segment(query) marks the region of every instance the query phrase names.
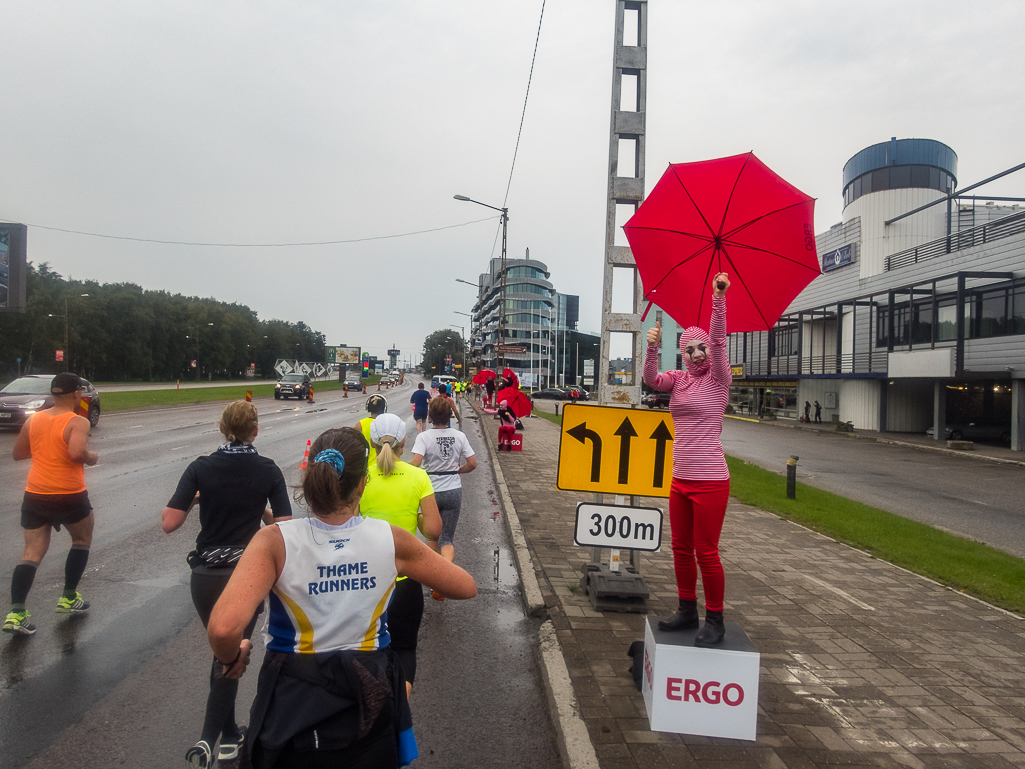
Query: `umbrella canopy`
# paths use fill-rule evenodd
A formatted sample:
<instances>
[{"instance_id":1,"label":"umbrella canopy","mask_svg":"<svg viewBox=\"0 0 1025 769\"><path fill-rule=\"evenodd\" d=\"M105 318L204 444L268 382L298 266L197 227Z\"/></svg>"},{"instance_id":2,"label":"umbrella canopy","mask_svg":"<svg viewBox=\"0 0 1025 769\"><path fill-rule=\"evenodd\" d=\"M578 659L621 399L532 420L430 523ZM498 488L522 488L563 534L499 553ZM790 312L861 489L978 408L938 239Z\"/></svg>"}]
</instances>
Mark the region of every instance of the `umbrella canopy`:
<instances>
[{"instance_id":1,"label":"umbrella canopy","mask_svg":"<svg viewBox=\"0 0 1025 769\"><path fill-rule=\"evenodd\" d=\"M488 369L484 369L474 375L472 381L476 384L481 385L485 384L487 380L497 378L497 374L492 370Z\"/></svg>"},{"instance_id":2,"label":"umbrella canopy","mask_svg":"<svg viewBox=\"0 0 1025 769\"><path fill-rule=\"evenodd\" d=\"M507 401L510 408L517 418L523 418L530 415L532 408L532 403L528 396L516 387L509 387L497 392L496 397L496 404L500 404L504 401Z\"/></svg>"},{"instance_id":3,"label":"umbrella canopy","mask_svg":"<svg viewBox=\"0 0 1025 769\"><path fill-rule=\"evenodd\" d=\"M769 330L794 299L821 272L816 251L813 221L814 201L770 170L751 153L713 160L671 165L625 227L648 301L659 306L682 326L710 327L712 278L721 271L731 276L727 320L727 332Z\"/></svg>"},{"instance_id":4,"label":"umbrella canopy","mask_svg":"<svg viewBox=\"0 0 1025 769\"><path fill-rule=\"evenodd\" d=\"M507 368L503 370L502 377L509 383L510 388L519 388L519 380L517 375L511 369Z\"/></svg>"}]
</instances>

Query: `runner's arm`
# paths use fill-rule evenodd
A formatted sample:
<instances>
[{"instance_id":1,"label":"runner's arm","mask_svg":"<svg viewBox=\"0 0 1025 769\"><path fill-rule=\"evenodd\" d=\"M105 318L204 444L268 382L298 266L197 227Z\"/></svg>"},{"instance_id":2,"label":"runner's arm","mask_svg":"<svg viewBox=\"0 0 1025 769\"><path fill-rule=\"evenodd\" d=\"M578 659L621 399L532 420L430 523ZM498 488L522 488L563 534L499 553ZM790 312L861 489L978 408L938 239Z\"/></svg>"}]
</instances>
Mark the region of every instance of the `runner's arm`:
<instances>
[{"instance_id":1,"label":"runner's arm","mask_svg":"<svg viewBox=\"0 0 1025 769\"><path fill-rule=\"evenodd\" d=\"M98 460L98 453L88 450L88 438L90 427L89 421L85 417L77 416L70 420L68 440L67 439L69 457L72 461L91 466L96 464Z\"/></svg>"},{"instance_id":2,"label":"runner's arm","mask_svg":"<svg viewBox=\"0 0 1025 769\"><path fill-rule=\"evenodd\" d=\"M459 467L458 472L460 474L465 474L471 472L477 468L477 464L475 456L470 456L466 459L466 463Z\"/></svg>"},{"instance_id":3,"label":"runner's arm","mask_svg":"<svg viewBox=\"0 0 1025 769\"><path fill-rule=\"evenodd\" d=\"M424 497L420 501L420 512L418 516L418 528L425 537L430 540L437 540L442 530L442 523L434 493Z\"/></svg>"},{"instance_id":4,"label":"runner's arm","mask_svg":"<svg viewBox=\"0 0 1025 769\"><path fill-rule=\"evenodd\" d=\"M24 422L12 451L13 460L19 461L32 458L29 430L30 417Z\"/></svg>"},{"instance_id":5,"label":"runner's arm","mask_svg":"<svg viewBox=\"0 0 1025 769\"><path fill-rule=\"evenodd\" d=\"M423 454L414 453L411 460L409 464L415 467L420 467L423 460Z\"/></svg>"},{"instance_id":6,"label":"runner's arm","mask_svg":"<svg viewBox=\"0 0 1025 769\"><path fill-rule=\"evenodd\" d=\"M283 538L276 525L260 530L253 538L240 559L228 583L213 609L208 625L208 640L216 658L223 663L234 660L239 653L239 658L234 664L225 666L225 677L238 679L245 672L252 644L242 638L245 628L274 585L284 564L285 550Z\"/></svg>"},{"instance_id":7,"label":"runner's arm","mask_svg":"<svg viewBox=\"0 0 1025 769\"><path fill-rule=\"evenodd\" d=\"M477 588L472 576L465 571L432 551L422 542L407 531L393 525L392 530L395 546L395 558L396 568L400 576L407 576L451 599L468 599L476 596Z\"/></svg>"}]
</instances>

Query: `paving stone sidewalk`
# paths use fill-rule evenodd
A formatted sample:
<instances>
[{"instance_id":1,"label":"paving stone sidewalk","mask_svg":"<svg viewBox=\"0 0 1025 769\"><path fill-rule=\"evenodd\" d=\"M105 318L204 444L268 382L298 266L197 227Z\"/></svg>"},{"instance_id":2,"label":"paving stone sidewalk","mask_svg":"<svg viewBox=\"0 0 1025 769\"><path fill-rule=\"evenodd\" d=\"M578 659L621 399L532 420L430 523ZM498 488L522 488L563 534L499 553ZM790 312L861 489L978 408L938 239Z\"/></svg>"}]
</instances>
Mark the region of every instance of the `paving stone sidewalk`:
<instances>
[{"instance_id":1,"label":"paving stone sidewalk","mask_svg":"<svg viewBox=\"0 0 1025 769\"><path fill-rule=\"evenodd\" d=\"M762 654L757 742L650 732L643 701L630 676L627 649L632 641L644 639L641 614L595 612L579 587L580 569L591 551L573 545L575 503L592 500L592 495L555 489L560 428L543 418L527 420L524 453L496 453L525 535L536 574L565 657L580 708L602 769L665 767L800 769L807 767L935 767L982 768L1025 767L1025 621L950 590L766 512L731 501L721 542L727 581L725 617L742 625ZM667 526L662 553L645 554L640 568L651 595L651 613L668 614L675 610L676 596ZM494 448L498 422L483 414L481 424ZM664 510L667 500L643 500Z\"/></svg>"}]
</instances>

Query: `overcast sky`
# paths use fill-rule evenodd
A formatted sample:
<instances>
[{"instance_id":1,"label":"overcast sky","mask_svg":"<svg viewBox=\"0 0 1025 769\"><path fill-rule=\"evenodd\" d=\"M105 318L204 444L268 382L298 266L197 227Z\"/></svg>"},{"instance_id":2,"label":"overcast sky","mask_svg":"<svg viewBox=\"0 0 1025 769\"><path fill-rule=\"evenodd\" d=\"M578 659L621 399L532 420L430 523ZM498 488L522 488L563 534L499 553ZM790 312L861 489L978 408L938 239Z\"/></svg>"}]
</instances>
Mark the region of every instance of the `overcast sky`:
<instances>
[{"instance_id":1,"label":"overcast sky","mask_svg":"<svg viewBox=\"0 0 1025 769\"><path fill-rule=\"evenodd\" d=\"M3 0L0 30L0 218L31 224L150 239L228 243L283 243L365 238L454 225L490 216L488 209L451 199L456 192L501 207L506 188L541 7L541 0L321 2L61 2ZM996 0L977 6L934 0L907 2L760 0L721 3L651 0L648 44L647 187L651 189L668 164L754 151L768 165L817 200L816 231L841 220L841 167L855 152L894 136L936 138L958 152L960 187L1025 161L1024 1ZM343 245L275 248L186 247L102 239L29 228L29 258L76 278L121 282L250 305L264 319L304 320L329 338L380 354L394 343L405 353L418 352L428 332L465 321L476 293L453 279L476 280L491 254L498 222L488 221L424 235ZM557 290L581 296L581 328L599 330L614 19L614 0L548 0L510 198L509 255L530 254L548 264ZM981 190L991 195L1025 195L1025 171Z\"/></svg>"}]
</instances>

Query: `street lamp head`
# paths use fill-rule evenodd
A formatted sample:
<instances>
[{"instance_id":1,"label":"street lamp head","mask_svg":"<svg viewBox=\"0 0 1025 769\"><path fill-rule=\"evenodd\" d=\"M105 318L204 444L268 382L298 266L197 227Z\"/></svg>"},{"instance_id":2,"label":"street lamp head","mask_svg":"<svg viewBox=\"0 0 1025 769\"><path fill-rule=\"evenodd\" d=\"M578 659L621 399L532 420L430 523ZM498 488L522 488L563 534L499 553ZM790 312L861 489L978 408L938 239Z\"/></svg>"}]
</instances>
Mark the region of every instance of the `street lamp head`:
<instances>
[{"instance_id":1,"label":"street lamp head","mask_svg":"<svg viewBox=\"0 0 1025 769\"><path fill-rule=\"evenodd\" d=\"M458 194L457 194L453 196L455 200L463 201L472 202L471 199L465 196Z\"/></svg>"}]
</instances>

